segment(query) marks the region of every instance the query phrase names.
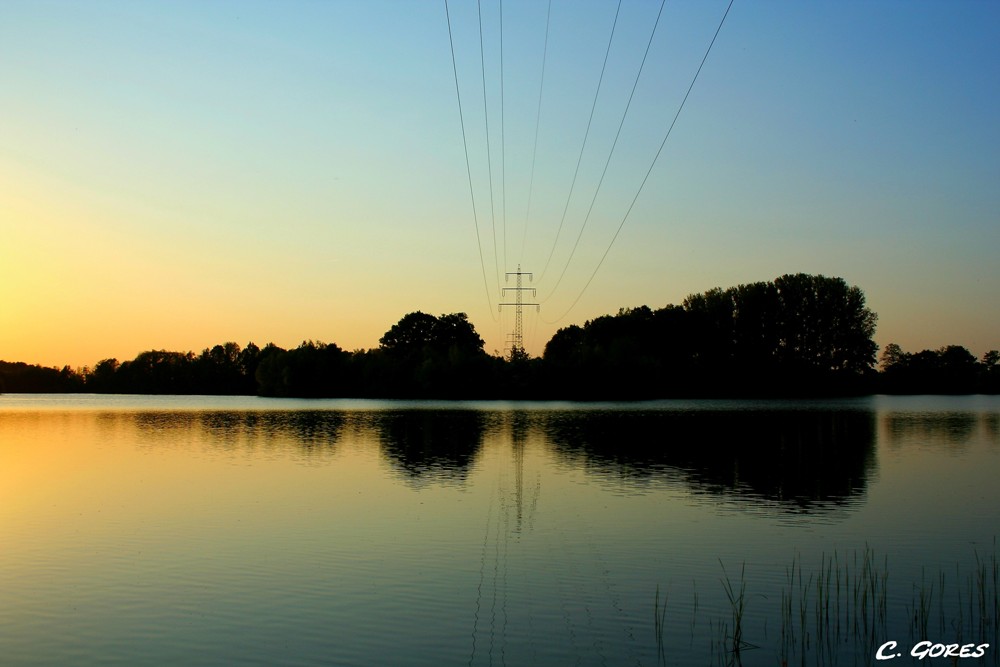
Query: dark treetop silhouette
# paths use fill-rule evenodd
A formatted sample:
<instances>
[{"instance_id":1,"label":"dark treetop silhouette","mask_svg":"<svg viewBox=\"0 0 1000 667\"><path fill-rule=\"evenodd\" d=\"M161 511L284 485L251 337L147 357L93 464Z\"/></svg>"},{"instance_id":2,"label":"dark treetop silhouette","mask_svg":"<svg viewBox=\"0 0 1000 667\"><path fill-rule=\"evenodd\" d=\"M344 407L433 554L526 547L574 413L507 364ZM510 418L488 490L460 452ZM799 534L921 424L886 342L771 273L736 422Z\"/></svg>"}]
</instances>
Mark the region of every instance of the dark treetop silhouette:
<instances>
[{"instance_id":1,"label":"dark treetop silhouette","mask_svg":"<svg viewBox=\"0 0 1000 667\"><path fill-rule=\"evenodd\" d=\"M863 291L839 278L800 274L687 296L682 305L630 308L558 330L545 346L543 358L505 358L485 353L484 342L463 312L435 316L417 311L405 315L382 336L376 349L347 352L338 346L309 340L289 351L269 343L262 349L250 342L244 349L231 341L196 354L150 350L130 361L102 360L91 369L53 369L0 361L0 391L183 394L257 394L267 396L326 397L633 399L696 396L794 396L870 393L943 393L997 392L1000 385L1000 354L991 350L979 362L960 345L908 355L896 344L887 345L881 356L881 374L875 370L877 347L873 340L877 317L866 305Z\"/></svg>"}]
</instances>

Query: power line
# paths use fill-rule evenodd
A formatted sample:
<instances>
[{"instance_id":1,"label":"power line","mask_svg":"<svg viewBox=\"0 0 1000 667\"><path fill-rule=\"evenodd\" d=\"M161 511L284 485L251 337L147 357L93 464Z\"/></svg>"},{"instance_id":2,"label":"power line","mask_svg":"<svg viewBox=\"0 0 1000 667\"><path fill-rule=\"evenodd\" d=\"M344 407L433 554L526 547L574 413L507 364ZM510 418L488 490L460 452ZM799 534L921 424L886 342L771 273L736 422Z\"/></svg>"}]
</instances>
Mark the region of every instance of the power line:
<instances>
[{"instance_id":1,"label":"power line","mask_svg":"<svg viewBox=\"0 0 1000 667\"><path fill-rule=\"evenodd\" d=\"M472 204L478 251L481 264L484 286L488 302L488 309L492 318L496 321L497 317L493 313L488 283L486 276L480 236L471 170L460 92L450 18L450 13L447 0L445 0L446 13L453 66L453 70L457 97L460 115L460 119L470 195Z\"/></svg>"},{"instance_id":2,"label":"power line","mask_svg":"<svg viewBox=\"0 0 1000 667\"><path fill-rule=\"evenodd\" d=\"M572 310L586 291L599 270L630 214L646 183L679 117L723 26L734 1L730 0L727 7L685 94L649 167L639 187L608 246L583 288L566 311L553 321L545 321L551 325L561 320Z\"/></svg>"},{"instance_id":3,"label":"power line","mask_svg":"<svg viewBox=\"0 0 1000 667\"><path fill-rule=\"evenodd\" d=\"M621 0L619 0L601 71L582 145L578 160L567 199L554 242L540 276L540 281L544 278L559 238L566 216L579 171L590 130L599 94L604 76L621 6Z\"/></svg>"},{"instance_id":4,"label":"power line","mask_svg":"<svg viewBox=\"0 0 1000 667\"><path fill-rule=\"evenodd\" d=\"M481 63L481 67L483 83L483 103L485 123L488 172L489 180L491 217L493 236L494 260L497 284L499 287L499 274L495 222L495 211L490 143L489 121L487 99L485 65L485 60L483 40L481 0L477 2L479 21L479 28Z\"/></svg>"},{"instance_id":5,"label":"power line","mask_svg":"<svg viewBox=\"0 0 1000 667\"><path fill-rule=\"evenodd\" d=\"M539 86L538 103L536 114L536 124L533 143L532 162L530 173L524 228L521 250L519 258L519 264L523 257L524 251L526 246L527 232L530 216L537 151L539 129L540 123L540 116L545 75L545 68L547 57L547 50L551 11L551 0L549 0L547 12L545 36L543 46L543 52L541 73Z\"/></svg>"},{"instance_id":6,"label":"power line","mask_svg":"<svg viewBox=\"0 0 1000 667\"><path fill-rule=\"evenodd\" d=\"M555 292L559 286L571 262L589 220L618 142L626 118L636 89L661 17L666 0L661 0L661 5L648 41L640 66L638 70L626 105L613 142L585 218L561 273L555 284L547 297L542 299L542 303L546 302Z\"/></svg>"},{"instance_id":7,"label":"power line","mask_svg":"<svg viewBox=\"0 0 1000 667\"><path fill-rule=\"evenodd\" d=\"M505 142L504 97L504 69L503 46L503 1L499 0L499 32L500 54L500 87L501 109L501 185L503 236L503 247L504 267L506 271L508 265L507 260L507 230L506 207L506 179Z\"/></svg>"}]
</instances>

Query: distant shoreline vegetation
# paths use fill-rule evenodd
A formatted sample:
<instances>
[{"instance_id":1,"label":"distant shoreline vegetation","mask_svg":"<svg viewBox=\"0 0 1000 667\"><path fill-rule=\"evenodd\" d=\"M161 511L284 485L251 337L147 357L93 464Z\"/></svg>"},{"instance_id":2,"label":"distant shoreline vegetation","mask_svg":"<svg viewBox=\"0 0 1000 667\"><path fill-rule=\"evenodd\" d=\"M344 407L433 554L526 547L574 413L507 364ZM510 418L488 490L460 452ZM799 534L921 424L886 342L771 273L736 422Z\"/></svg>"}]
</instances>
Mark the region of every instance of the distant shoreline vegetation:
<instances>
[{"instance_id":1,"label":"distant shoreline vegetation","mask_svg":"<svg viewBox=\"0 0 1000 667\"><path fill-rule=\"evenodd\" d=\"M309 339L294 349L229 342L195 353L148 350L129 362L106 358L90 369L50 368L0 360L0 392L251 395L283 397L618 400L693 397L794 397L871 394L1000 393L1000 351L990 350L978 361L966 348L956 345L909 354L891 342L876 361L877 345L872 341L878 316L866 307L864 292L839 278L789 273L776 279L691 295L683 303L653 310L645 305L559 329L547 343L542 357L488 355L482 339L463 312L434 316L417 311L406 315L383 335L376 349L351 351Z\"/></svg>"}]
</instances>

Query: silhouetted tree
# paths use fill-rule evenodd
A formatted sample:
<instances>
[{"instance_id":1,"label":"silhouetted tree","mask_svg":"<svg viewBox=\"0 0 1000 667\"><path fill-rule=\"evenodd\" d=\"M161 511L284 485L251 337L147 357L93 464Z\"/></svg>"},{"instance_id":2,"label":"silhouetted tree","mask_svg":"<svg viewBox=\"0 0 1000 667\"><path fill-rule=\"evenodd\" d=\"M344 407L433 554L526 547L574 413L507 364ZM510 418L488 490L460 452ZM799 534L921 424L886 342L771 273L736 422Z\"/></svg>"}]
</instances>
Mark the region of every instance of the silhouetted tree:
<instances>
[{"instance_id":1,"label":"silhouetted tree","mask_svg":"<svg viewBox=\"0 0 1000 667\"><path fill-rule=\"evenodd\" d=\"M979 365L974 355L963 346L955 345L950 345L939 349L940 365L942 376L942 382L944 390L959 393L963 393L975 387L979 373Z\"/></svg>"},{"instance_id":2,"label":"silhouetted tree","mask_svg":"<svg viewBox=\"0 0 1000 667\"><path fill-rule=\"evenodd\" d=\"M703 293L690 295L683 302L684 309L689 315L689 325L693 330L697 345L692 352L700 372L714 374L728 370L734 354L736 305L733 300L733 290L725 290L714 288Z\"/></svg>"},{"instance_id":3,"label":"silhouetted tree","mask_svg":"<svg viewBox=\"0 0 1000 667\"><path fill-rule=\"evenodd\" d=\"M653 310L646 306L633 307L556 330L540 359L491 357L484 352L484 343L464 312L433 316L417 311L405 315L381 337L378 349L347 352L335 345L305 340L296 350L229 342L204 349L199 355L161 350L143 352L130 362L104 358L92 370L52 369L0 361L0 388L9 391L82 391L129 393L194 393L259 394L264 396L625 399L717 395L809 395L879 390L890 393L959 393L1000 391L1000 352L991 349L978 361L965 347L954 345L910 354L891 342L880 356L881 373L874 374L876 315L866 307L864 293L840 278L790 273L769 282L758 282L689 295L682 304Z\"/></svg>"},{"instance_id":4,"label":"silhouetted tree","mask_svg":"<svg viewBox=\"0 0 1000 667\"><path fill-rule=\"evenodd\" d=\"M860 391L862 378L872 371L877 347L872 339L877 316L866 307L862 290L848 286L842 279L797 274L782 276L772 283L754 283L727 289L716 288L686 297L682 306L669 306L656 312L644 307L620 310L616 316L603 316L587 322L582 328L575 325L557 331L546 348L544 359L553 378L552 386L572 396L626 398L685 395L838 393Z\"/></svg>"},{"instance_id":5,"label":"silhouetted tree","mask_svg":"<svg viewBox=\"0 0 1000 667\"><path fill-rule=\"evenodd\" d=\"M381 349L398 359L407 359L421 356L425 348L434 341L438 321L436 317L422 312L416 311L403 316L398 323L394 324L379 340Z\"/></svg>"},{"instance_id":6,"label":"silhouetted tree","mask_svg":"<svg viewBox=\"0 0 1000 667\"><path fill-rule=\"evenodd\" d=\"M256 373L259 394L266 396L293 397L345 397L358 395L356 388L349 380L348 354L336 345L311 341L305 341L295 350L284 350L270 344L260 353Z\"/></svg>"},{"instance_id":7,"label":"silhouetted tree","mask_svg":"<svg viewBox=\"0 0 1000 667\"><path fill-rule=\"evenodd\" d=\"M287 352L272 343L268 343L261 351L258 357L255 375L257 387L257 393L262 396L288 396L289 387L283 370L281 357Z\"/></svg>"},{"instance_id":8,"label":"silhouetted tree","mask_svg":"<svg viewBox=\"0 0 1000 667\"><path fill-rule=\"evenodd\" d=\"M897 343L889 343L884 348L881 355L879 364L882 371L884 372L900 366L906 362L908 356Z\"/></svg>"},{"instance_id":9,"label":"silhouetted tree","mask_svg":"<svg viewBox=\"0 0 1000 667\"><path fill-rule=\"evenodd\" d=\"M241 384L244 390L240 393L253 394L256 392L256 372L261 352L260 348L252 342L249 342L245 348L239 352L236 360L236 364L241 378Z\"/></svg>"},{"instance_id":10,"label":"silhouetted tree","mask_svg":"<svg viewBox=\"0 0 1000 667\"><path fill-rule=\"evenodd\" d=\"M546 389L551 395L569 398L579 398L586 397L585 391L591 384L589 372L591 366L587 331L576 324L558 329L545 346L543 356L545 367Z\"/></svg>"},{"instance_id":11,"label":"silhouetted tree","mask_svg":"<svg viewBox=\"0 0 1000 667\"><path fill-rule=\"evenodd\" d=\"M228 342L223 345L217 345L210 349L205 349L195 361L195 374L198 393L213 394L240 394L245 392L246 386L242 371L238 364L239 356L241 352L240 346L234 342Z\"/></svg>"},{"instance_id":12,"label":"silhouetted tree","mask_svg":"<svg viewBox=\"0 0 1000 667\"><path fill-rule=\"evenodd\" d=\"M574 324L557 330L544 348L544 357L548 363L571 365L581 365L587 339L587 332L580 326Z\"/></svg>"},{"instance_id":13,"label":"silhouetted tree","mask_svg":"<svg viewBox=\"0 0 1000 667\"><path fill-rule=\"evenodd\" d=\"M995 393L998 388L996 384L995 363L988 363L994 358L987 352L980 363L964 346L950 345L934 350L925 350L915 353L906 353L896 344L890 343L882 354L879 390L888 393L918 394L923 393Z\"/></svg>"},{"instance_id":14,"label":"silhouetted tree","mask_svg":"<svg viewBox=\"0 0 1000 667\"><path fill-rule=\"evenodd\" d=\"M117 359L112 358L99 361L87 377L87 390L97 393L120 393L122 392L117 375L120 365Z\"/></svg>"},{"instance_id":15,"label":"silhouetted tree","mask_svg":"<svg viewBox=\"0 0 1000 667\"><path fill-rule=\"evenodd\" d=\"M195 393L196 387L194 368L195 355L191 352L184 353L161 350L152 350L140 353L134 360L123 362L116 372L118 389L127 393L150 394L186 394Z\"/></svg>"},{"instance_id":16,"label":"silhouetted tree","mask_svg":"<svg viewBox=\"0 0 1000 667\"><path fill-rule=\"evenodd\" d=\"M871 369L876 360L877 345L872 341L878 316L866 307L864 293L857 287L851 287L842 279L802 274L780 276L775 282L779 298L779 356L791 364L802 365L812 370L863 373Z\"/></svg>"},{"instance_id":17,"label":"silhouetted tree","mask_svg":"<svg viewBox=\"0 0 1000 667\"><path fill-rule=\"evenodd\" d=\"M984 354L981 363L982 375L981 392L986 393L995 394L1000 393L1000 351L996 350L990 350Z\"/></svg>"},{"instance_id":18,"label":"silhouetted tree","mask_svg":"<svg viewBox=\"0 0 1000 667\"><path fill-rule=\"evenodd\" d=\"M60 369L27 364L23 362L12 362L0 361L0 391L15 393L57 393L78 392L83 390L85 382L83 374L66 366Z\"/></svg>"},{"instance_id":19,"label":"silhouetted tree","mask_svg":"<svg viewBox=\"0 0 1000 667\"><path fill-rule=\"evenodd\" d=\"M480 396L487 390L482 383L489 373L489 360L483 349L484 342L463 312L436 317L417 311L406 315L380 338L380 353L371 359L387 371L383 378L383 388L391 395L422 397L449 397L458 398Z\"/></svg>"}]
</instances>

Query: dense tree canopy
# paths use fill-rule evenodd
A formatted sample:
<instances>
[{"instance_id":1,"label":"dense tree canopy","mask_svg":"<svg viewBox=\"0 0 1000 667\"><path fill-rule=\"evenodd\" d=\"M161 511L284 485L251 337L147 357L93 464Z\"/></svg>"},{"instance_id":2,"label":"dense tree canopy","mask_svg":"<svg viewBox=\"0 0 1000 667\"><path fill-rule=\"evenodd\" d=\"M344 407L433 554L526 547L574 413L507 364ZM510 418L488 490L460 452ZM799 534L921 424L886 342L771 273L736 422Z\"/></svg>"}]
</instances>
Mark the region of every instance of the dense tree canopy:
<instances>
[{"instance_id":1,"label":"dense tree canopy","mask_svg":"<svg viewBox=\"0 0 1000 667\"><path fill-rule=\"evenodd\" d=\"M374 355L376 365L383 369L381 376L381 386L371 393L415 397L429 396L459 398L487 394L490 360L483 350L484 342L464 313L447 314L436 317L417 311L406 315L382 336L379 348Z\"/></svg>"},{"instance_id":2,"label":"dense tree canopy","mask_svg":"<svg viewBox=\"0 0 1000 667\"><path fill-rule=\"evenodd\" d=\"M754 370L777 368L813 372L841 371L852 373L865 373L875 364L877 347L873 340L877 316L866 307L864 293L857 287L850 287L843 279L803 274L783 275L770 283L761 282L689 296L684 303L685 310L692 314L698 339L710 342L710 348L701 351L706 355L748 365Z\"/></svg>"},{"instance_id":3,"label":"dense tree canopy","mask_svg":"<svg viewBox=\"0 0 1000 667\"><path fill-rule=\"evenodd\" d=\"M464 312L434 316L418 311L406 314L382 336L376 349L347 352L336 345L307 340L294 349L229 342L194 352L146 351L129 361L101 360L91 369L48 368L0 361L0 392L58 392L256 394L267 396L335 397L631 399L682 396L794 396L881 391L894 393L1000 391L1000 353L993 349L978 360L965 348L955 345L911 354L890 343L881 354L881 373L876 373L875 314L866 306L864 292L839 278L793 273L770 281L709 290L656 310L643 305L562 328L547 343L542 359L505 359L484 353L484 342Z\"/></svg>"},{"instance_id":4,"label":"dense tree canopy","mask_svg":"<svg viewBox=\"0 0 1000 667\"><path fill-rule=\"evenodd\" d=\"M1000 352L993 350L986 352L980 362L964 346L950 345L934 350L925 350L915 353L906 353L898 344L890 343L883 350L880 360L882 371L879 380L878 390L888 393L1000 393Z\"/></svg>"},{"instance_id":5,"label":"dense tree canopy","mask_svg":"<svg viewBox=\"0 0 1000 667\"><path fill-rule=\"evenodd\" d=\"M83 375L74 371L67 366L60 369L42 367L21 362L12 362L0 361L0 392L49 393L62 393L83 391L85 387L85 381Z\"/></svg>"},{"instance_id":6,"label":"dense tree canopy","mask_svg":"<svg viewBox=\"0 0 1000 667\"><path fill-rule=\"evenodd\" d=\"M680 307L623 309L615 316L606 316L558 331L545 348L545 361L551 363L558 391L584 397L611 396L651 397L680 395L837 393L860 390L862 377L872 372L877 348L873 338L877 316L866 307L864 293L839 278L796 274L782 276L774 281L754 283L725 289L717 288L688 296Z\"/></svg>"}]
</instances>

